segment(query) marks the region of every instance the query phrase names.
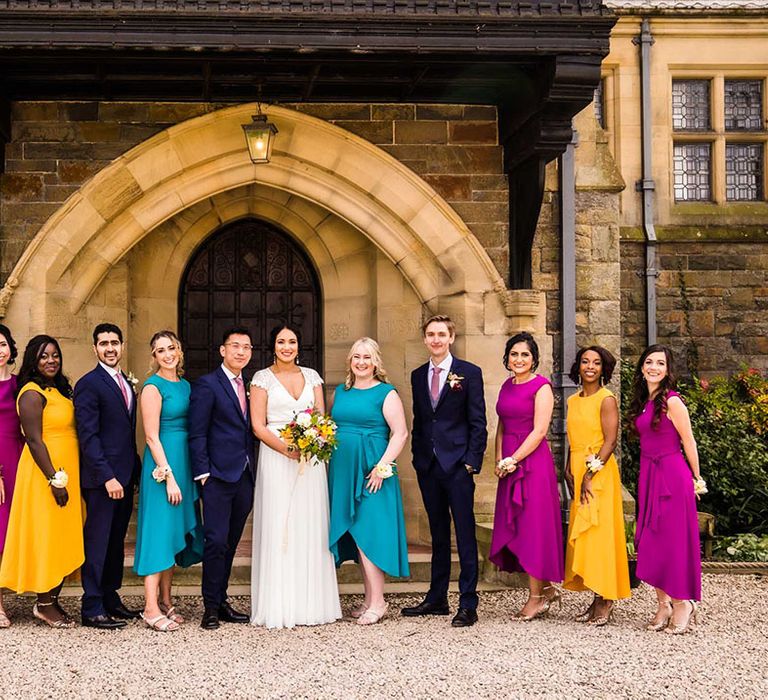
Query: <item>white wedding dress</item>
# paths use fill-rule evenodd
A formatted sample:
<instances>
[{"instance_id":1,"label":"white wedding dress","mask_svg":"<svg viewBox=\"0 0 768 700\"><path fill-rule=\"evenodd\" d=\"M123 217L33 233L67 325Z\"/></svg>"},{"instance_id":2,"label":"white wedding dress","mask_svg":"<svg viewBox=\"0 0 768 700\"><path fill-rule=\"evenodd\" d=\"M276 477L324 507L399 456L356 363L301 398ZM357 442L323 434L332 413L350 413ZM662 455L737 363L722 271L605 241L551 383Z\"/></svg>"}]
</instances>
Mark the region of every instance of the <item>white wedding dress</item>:
<instances>
[{"instance_id":1,"label":"white wedding dress","mask_svg":"<svg viewBox=\"0 0 768 700\"><path fill-rule=\"evenodd\" d=\"M275 628L330 623L342 617L341 613L334 559L329 549L329 504L326 465L313 460L301 474L299 462L286 457L262 443L259 448L259 454L255 490L251 586L251 624ZM270 369L260 370L253 378L251 384L268 391L267 416L268 428L276 433L294 418L296 413L314 405L314 388L323 382L316 370L301 367L305 385L299 399L294 399Z\"/></svg>"}]
</instances>

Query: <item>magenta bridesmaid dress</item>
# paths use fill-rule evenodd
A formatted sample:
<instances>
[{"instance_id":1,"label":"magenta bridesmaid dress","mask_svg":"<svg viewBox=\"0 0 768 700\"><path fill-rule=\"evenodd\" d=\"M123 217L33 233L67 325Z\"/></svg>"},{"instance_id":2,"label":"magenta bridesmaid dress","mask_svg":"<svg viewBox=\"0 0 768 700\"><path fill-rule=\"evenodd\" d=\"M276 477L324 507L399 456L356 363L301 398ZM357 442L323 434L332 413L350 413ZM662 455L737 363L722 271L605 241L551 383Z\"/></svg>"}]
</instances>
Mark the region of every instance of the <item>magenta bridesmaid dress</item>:
<instances>
[{"instance_id":1,"label":"magenta bridesmaid dress","mask_svg":"<svg viewBox=\"0 0 768 700\"><path fill-rule=\"evenodd\" d=\"M15 395L17 386L17 378L14 374L7 381L0 381L0 461L5 489L5 501L0 507L0 555L4 550L5 540L16 477L18 463L24 444L17 412Z\"/></svg>"},{"instance_id":2,"label":"magenta bridesmaid dress","mask_svg":"<svg viewBox=\"0 0 768 700\"><path fill-rule=\"evenodd\" d=\"M638 485L638 511L636 531L637 577L676 599L701 600L701 564L699 531L692 473L682 452L679 434L666 413L662 413L659 425L654 429L652 425L653 403L649 400L635 422L640 440L640 467ZM675 392L669 392L668 398L680 395Z\"/></svg>"},{"instance_id":3,"label":"magenta bridesmaid dress","mask_svg":"<svg viewBox=\"0 0 768 700\"><path fill-rule=\"evenodd\" d=\"M559 582L564 579L564 558L560 504L555 467L548 443L545 438L533 453L520 462L514 473L499 480L489 558L499 569L509 572L524 572L538 579ZM509 378L500 389L496 410L503 427L502 457L509 457L533 430L535 397L538 390L550 381L540 375L535 375L530 381L517 385Z\"/></svg>"}]
</instances>

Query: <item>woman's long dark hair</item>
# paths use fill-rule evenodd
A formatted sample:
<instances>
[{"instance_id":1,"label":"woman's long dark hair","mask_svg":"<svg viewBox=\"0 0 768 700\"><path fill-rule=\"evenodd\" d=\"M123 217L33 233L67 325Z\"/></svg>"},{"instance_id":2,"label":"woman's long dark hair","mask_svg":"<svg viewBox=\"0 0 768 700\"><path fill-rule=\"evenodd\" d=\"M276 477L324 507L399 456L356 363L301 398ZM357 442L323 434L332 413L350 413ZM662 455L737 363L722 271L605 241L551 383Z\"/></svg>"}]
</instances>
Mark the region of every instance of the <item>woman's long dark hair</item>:
<instances>
[{"instance_id":1,"label":"woman's long dark hair","mask_svg":"<svg viewBox=\"0 0 768 700\"><path fill-rule=\"evenodd\" d=\"M73 392L69 381L63 373L63 357L60 346L57 340L51 336L42 334L34 337L29 341L25 349L21 366L18 376L17 393L29 382L34 382L43 387L53 385L65 398L72 398ZM40 358L48 344L53 344L60 356L60 366L59 370L51 382L41 374L38 367Z\"/></svg>"},{"instance_id":2,"label":"woman's long dark hair","mask_svg":"<svg viewBox=\"0 0 768 700\"><path fill-rule=\"evenodd\" d=\"M667 374L660 384L659 390L653 400L653 415L651 423L652 428L656 429L660 422L662 414L666 412L669 392L676 389L676 378L674 372L673 356L671 350L666 346L659 344L655 344L648 347L641 355L636 366L632 382L631 395L631 400L627 415L627 421L631 436L638 437L635 421L642 412L649 398L649 393L647 385L642 373L642 369L645 361L650 354L659 352L664 353L667 364Z\"/></svg>"}]
</instances>

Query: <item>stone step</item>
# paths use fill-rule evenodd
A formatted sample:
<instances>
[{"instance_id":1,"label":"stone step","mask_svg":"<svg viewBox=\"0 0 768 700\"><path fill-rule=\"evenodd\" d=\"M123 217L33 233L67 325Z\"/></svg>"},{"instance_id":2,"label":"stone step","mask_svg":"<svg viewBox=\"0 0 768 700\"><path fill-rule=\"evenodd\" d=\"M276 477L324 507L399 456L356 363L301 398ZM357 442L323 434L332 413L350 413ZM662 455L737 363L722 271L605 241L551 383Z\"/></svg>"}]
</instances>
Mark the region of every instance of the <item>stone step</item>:
<instances>
[{"instance_id":1,"label":"stone step","mask_svg":"<svg viewBox=\"0 0 768 700\"><path fill-rule=\"evenodd\" d=\"M427 590L431 572L431 554L428 548L415 546L409 549L410 576L406 578L385 578L389 584L411 583L419 584L418 590ZM250 585L251 569L251 557L242 555L250 549L250 543L244 542L238 548L238 555L234 560L230 581L232 585ZM187 568L176 568L174 575L174 585L181 587L194 587L198 589L201 581L202 565L198 564ZM351 562L345 562L337 571L337 579L340 585L363 585L359 567ZM124 580L124 587L141 587L143 579L133 572L134 557L132 552L128 552L125 559ZM452 555L451 570L451 581L458 581L459 563L458 556L454 551ZM68 585L75 587L80 585L76 581Z\"/></svg>"}]
</instances>

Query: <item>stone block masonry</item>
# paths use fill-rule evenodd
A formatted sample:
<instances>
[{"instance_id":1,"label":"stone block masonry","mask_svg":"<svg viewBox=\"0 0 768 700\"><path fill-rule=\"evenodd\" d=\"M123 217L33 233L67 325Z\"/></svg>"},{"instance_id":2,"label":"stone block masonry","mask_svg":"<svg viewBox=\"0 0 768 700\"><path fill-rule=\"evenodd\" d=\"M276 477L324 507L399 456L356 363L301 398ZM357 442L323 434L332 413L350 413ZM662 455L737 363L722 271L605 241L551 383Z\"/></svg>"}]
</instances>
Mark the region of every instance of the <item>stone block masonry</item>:
<instances>
[{"instance_id":1,"label":"stone block masonry","mask_svg":"<svg viewBox=\"0 0 768 700\"><path fill-rule=\"evenodd\" d=\"M50 215L77 189L112 160L169 126L219 109L227 105L201 103L111 102L18 102L13 105L11 140L5 149L5 173L0 180L0 283L4 283L24 250ZM377 104L301 104L284 106L327 120L377 145L417 173L454 207L487 251L504 279L508 277L508 188L502 165L502 149L498 144L497 114L494 107L454 105Z\"/></svg>"}]
</instances>

